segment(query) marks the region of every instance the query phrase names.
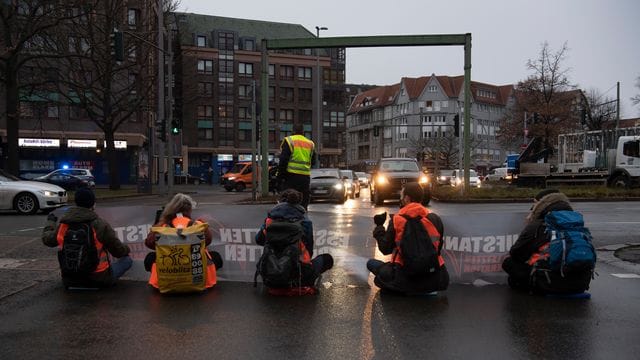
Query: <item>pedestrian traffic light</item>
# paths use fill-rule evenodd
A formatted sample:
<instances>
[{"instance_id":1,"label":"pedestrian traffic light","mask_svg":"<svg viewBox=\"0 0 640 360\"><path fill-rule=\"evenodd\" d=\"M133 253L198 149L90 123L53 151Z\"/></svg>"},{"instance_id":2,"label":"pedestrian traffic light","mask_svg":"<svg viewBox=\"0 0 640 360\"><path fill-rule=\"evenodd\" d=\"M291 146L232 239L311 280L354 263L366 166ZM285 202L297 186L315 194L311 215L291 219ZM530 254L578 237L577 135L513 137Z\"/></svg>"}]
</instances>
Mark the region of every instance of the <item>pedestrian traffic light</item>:
<instances>
[{"instance_id":1,"label":"pedestrian traffic light","mask_svg":"<svg viewBox=\"0 0 640 360\"><path fill-rule=\"evenodd\" d=\"M459 137L460 123L459 116L457 113L454 117L454 126L453 124L454 130L454 135L455 137Z\"/></svg>"},{"instance_id":2,"label":"pedestrian traffic light","mask_svg":"<svg viewBox=\"0 0 640 360\"><path fill-rule=\"evenodd\" d=\"M171 133L175 135L180 133L182 126L181 119L179 118L173 118L171 124Z\"/></svg>"},{"instance_id":3,"label":"pedestrian traffic light","mask_svg":"<svg viewBox=\"0 0 640 360\"><path fill-rule=\"evenodd\" d=\"M156 120L155 129L156 137L162 141L162 142L166 142L166 119Z\"/></svg>"},{"instance_id":4,"label":"pedestrian traffic light","mask_svg":"<svg viewBox=\"0 0 640 360\"><path fill-rule=\"evenodd\" d=\"M114 60L120 62L124 61L124 43L123 32L115 30L110 34L110 40L111 56L113 56Z\"/></svg>"}]
</instances>

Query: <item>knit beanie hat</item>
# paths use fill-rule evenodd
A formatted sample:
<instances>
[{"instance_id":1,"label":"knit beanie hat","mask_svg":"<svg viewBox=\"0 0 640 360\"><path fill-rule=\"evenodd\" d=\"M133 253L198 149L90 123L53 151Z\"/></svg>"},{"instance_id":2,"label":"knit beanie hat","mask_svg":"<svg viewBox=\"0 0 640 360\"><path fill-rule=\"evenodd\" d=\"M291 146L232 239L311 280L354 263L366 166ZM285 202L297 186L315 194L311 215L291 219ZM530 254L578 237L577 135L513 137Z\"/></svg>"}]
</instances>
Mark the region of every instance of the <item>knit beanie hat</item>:
<instances>
[{"instance_id":1,"label":"knit beanie hat","mask_svg":"<svg viewBox=\"0 0 640 360\"><path fill-rule=\"evenodd\" d=\"M75 193L75 202L77 206L87 208L92 208L95 203L95 196L92 190L86 187L83 187L78 189Z\"/></svg>"}]
</instances>

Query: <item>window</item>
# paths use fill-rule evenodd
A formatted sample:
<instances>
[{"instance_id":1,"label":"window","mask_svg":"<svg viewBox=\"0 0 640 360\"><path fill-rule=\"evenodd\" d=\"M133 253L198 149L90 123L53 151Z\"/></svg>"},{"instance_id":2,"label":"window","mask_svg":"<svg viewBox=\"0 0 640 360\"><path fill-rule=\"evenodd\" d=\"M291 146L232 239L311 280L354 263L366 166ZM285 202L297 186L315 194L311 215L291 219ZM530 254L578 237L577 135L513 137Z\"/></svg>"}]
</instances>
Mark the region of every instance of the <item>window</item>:
<instances>
[{"instance_id":1,"label":"window","mask_svg":"<svg viewBox=\"0 0 640 360\"><path fill-rule=\"evenodd\" d=\"M206 36L200 35L199 34L196 38L196 46L199 47L206 47Z\"/></svg>"},{"instance_id":2,"label":"window","mask_svg":"<svg viewBox=\"0 0 640 360\"><path fill-rule=\"evenodd\" d=\"M428 86L428 87L427 91L433 93L438 91L438 87L435 85L432 85Z\"/></svg>"},{"instance_id":3,"label":"window","mask_svg":"<svg viewBox=\"0 0 640 360\"><path fill-rule=\"evenodd\" d=\"M298 79L304 81L310 81L312 78L312 69L309 67L298 67Z\"/></svg>"},{"instance_id":4,"label":"window","mask_svg":"<svg viewBox=\"0 0 640 360\"><path fill-rule=\"evenodd\" d=\"M293 122L293 110L289 109L284 109L280 110L280 116L279 120L282 122L289 122L289 123Z\"/></svg>"},{"instance_id":5,"label":"window","mask_svg":"<svg viewBox=\"0 0 640 360\"><path fill-rule=\"evenodd\" d=\"M201 96L212 96L213 94L213 83L209 82L199 82L198 85L198 94Z\"/></svg>"},{"instance_id":6,"label":"window","mask_svg":"<svg viewBox=\"0 0 640 360\"><path fill-rule=\"evenodd\" d=\"M239 109L238 107L238 119L242 121L242 120L246 121L251 119L251 114L249 108L244 107L240 107Z\"/></svg>"},{"instance_id":7,"label":"window","mask_svg":"<svg viewBox=\"0 0 640 360\"><path fill-rule=\"evenodd\" d=\"M218 33L218 48L221 50L234 50L234 34L231 32L221 31L219 32Z\"/></svg>"},{"instance_id":8,"label":"window","mask_svg":"<svg viewBox=\"0 0 640 360\"><path fill-rule=\"evenodd\" d=\"M289 87L282 87L281 89L280 87L279 95L280 101L293 102L294 98L294 89Z\"/></svg>"},{"instance_id":9,"label":"window","mask_svg":"<svg viewBox=\"0 0 640 360\"><path fill-rule=\"evenodd\" d=\"M293 66L289 66L281 65L280 68L280 79L285 80L293 80L294 76L294 70Z\"/></svg>"},{"instance_id":10,"label":"window","mask_svg":"<svg viewBox=\"0 0 640 360\"><path fill-rule=\"evenodd\" d=\"M324 119L323 126L326 127L332 127L334 128L339 126L337 125L344 125L344 112L340 112L332 111L330 114L329 119Z\"/></svg>"},{"instance_id":11,"label":"window","mask_svg":"<svg viewBox=\"0 0 640 360\"><path fill-rule=\"evenodd\" d=\"M238 63L238 72L240 76L244 76L251 77L253 76L253 64L251 63Z\"/></svg>"},{"instance_id":12,"label":"window","mask_svg":"<svg viewBox=\"0 0 640 360\"><path fill-rule=\"evenodd\" d=\"M310 110L299 110L299 114L298 119L299 117L300 122L307 124L311 124L312 122L312 116L313 112Z\"/></svg>"},{"instance_id":13,"label":"window","mask_svg":"<svg viewBox=\"0 0 640 360\"><path fill-rule=\"evenodd\" d=\"M270 86L269 89L269 100L275 100L275 88L274 86Z\"/></svg>"},{"instance_id":14,"label":"window","mask_svg":"<svg viewBox=\"0 0 640 360\"><path fill-rule=\"evenodd\" d=\"M198 60L197 68L197 72L201 74L213 74L213 60Z\"/></svg>"},{"instance_id":15,"label":"window","mask_svg":"<svg viewBox=\"0 0 640 360\"><path fill-rule=\"evenodd\" d=\"M220 118L230 119L232 117L233 111L233 106L231 105L219 104L218 109L218 113Z\"/></svg>"},{"instance_id":16,"label":"window","mask_svg":"<svg viewBox=\"0 0 640 360\"><path fill-rule=\"evenodd\" d=\"M137 9L128 9L127 18L128 25L134 27L137 25L139 16L139 10Z\"/></svg>"},{"instance_id":17,"label":"window","mask_svg":"<svg viewBox=\"0 0 640 360\"><path fill-rule=\"evenodd\" d=\"M136 47L137 46L133 45L129 47L128 56L129 60L134 62L137 56L136 51Z\"/></svg>"},{"instance_id":18,"label":"window","mask_svg":"<svg viewBox=\"0 0 640 360\"><path fill-rule=\"evenodd\" d=\"M298 101L301 102L312 102L312 96L313 92L312 89L300 88L298 90Z\"/></svg>"},{"instance_id":19,"label":"window","mask_svg":"<svg viewBox=\"0 0 640 360\"><path fill-rule=\"evenodd\" d=\"M220 92L217 94L221 97L231 97L234 95L233 92L233 84L229 83L219 83L218 87Z\"/></svg>"},{"instance_id":20,"label":"window","mask_svg":"<svg viewBox=\"0 0 640 360\"><path fill-rule=\"evenodd\" d=\"M50 105L47 108L47 117L52 118L58 118L59 116L59 110L58 106Z\"/></svg>"},{"instance_id":21,"label":"window","mask_svg":"<svg viewBox=\"0 0 640 360\"><path fill-rule=\"evenodd\" d=\"M207 128L199 128L198 131L198 139L201 140L209 140L213 139L213 129Z\"/></svg>"},{"instance_id":22,"label":"window","mask_svg":"<svg viewBox=\"0 0 640 360\"><path fill-rule=\"evenodd\" d=\"M269 69L268 67L269 74L269 78L274 78L275 76L275 65L273 64L269 64Z\"/></svg>"},{"instance_id":23,"label":"window","mask_svg":"<svg viewBox=\"0 0 640 360\"><path fill-rule=\"evenodd\" d=\"M198 118L212 118L213 116L213 106L209 105L199 105L197 108L197 114Z\"/></svg>"},{"instance_id":24,"label":"window","mask_svg":"<svg viewBox=\"0 0 640 360\"><path fill-rule=\"evenodd\" d=\"M238 88L238 94L239 98L249 98L252 96L251 91L251 86L249 85L239 85Z\"/></svg>"},{"instance_id":25,"label":"window","mask_svg":"<svg viewBox=\"0 0 640 360\"><path fill-rule=\"evenodd\" d=\"M233 73L233 61L231 60L219 60L219 72L222 73Z\"/></svg>"},{"instance_id":26,"label":"window","mask_svg":"<svg viewBox=\"0 0 640 360\"><path fill-rule=\"evenodd\" d=\"M245 39L244 42L244 50L253 51L255 51L255 40L251 39Z\"/></svg>"}]
</instances>

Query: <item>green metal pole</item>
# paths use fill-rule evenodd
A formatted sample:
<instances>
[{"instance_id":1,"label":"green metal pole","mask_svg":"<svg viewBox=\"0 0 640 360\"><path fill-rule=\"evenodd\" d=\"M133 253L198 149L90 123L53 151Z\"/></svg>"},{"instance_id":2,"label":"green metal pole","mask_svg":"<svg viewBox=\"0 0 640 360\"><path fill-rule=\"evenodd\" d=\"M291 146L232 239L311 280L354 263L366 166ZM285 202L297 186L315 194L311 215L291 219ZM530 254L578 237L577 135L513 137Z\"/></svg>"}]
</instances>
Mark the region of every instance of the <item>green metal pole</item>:
<instances>
[{"instance_id":1,"label":"green metal pole","mask_svg":"<svg viewBox=\"0 0 640 360\"><path fill-rule=\"evenodd\" d=\"M269 127L268 121L269 117L269 76L268 69L269 67L268 60L267 39L262 39L262 61L261 84L261 134L260 138L261 154L261 193L263 198L268 196L269 189L268 187L269 183L268 179L269 175L268 166Z\"/></svg>"},{"instance_id":2,"label":"green metal pole","mask_svg":"<svg viewBox=\"0 0 640 360\"><path fill-rule=\"evenodd\" d=\"M465 90L464 103L464 178L464 186L465 192L468 191L470 182L470 172L469 170L470 164L470 96L471 88L470 90L471 72L471 33L465 34L464 57L464 86Z\"/></svg>"}]
</instances>

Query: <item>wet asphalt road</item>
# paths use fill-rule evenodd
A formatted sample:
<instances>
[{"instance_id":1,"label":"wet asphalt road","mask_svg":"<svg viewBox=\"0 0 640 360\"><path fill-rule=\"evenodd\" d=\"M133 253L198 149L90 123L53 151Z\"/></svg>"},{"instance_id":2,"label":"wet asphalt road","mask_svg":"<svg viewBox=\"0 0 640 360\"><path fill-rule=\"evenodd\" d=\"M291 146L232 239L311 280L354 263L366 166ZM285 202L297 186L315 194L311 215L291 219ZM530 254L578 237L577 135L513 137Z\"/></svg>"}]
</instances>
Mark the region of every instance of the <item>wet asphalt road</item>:
<instances>
[{"instance_id":1,"label":"wet asphalt road","mask_svg":"<svg viewBox=\"0 0 640 360\"><path fill-rule=\"evenodd\" d=\"M279 358L346 359L410 359L436 357L450 359L488 358L505 359L543 358L548 359L636 359L640 349L640 278L621 278L619 274L634 274L635 267L620 268L607 260L607 252L599 252L598 275L592 283L590 300L544 298L513 292L503 285L476 286L465 284L453 284L435 297L401 297L381 293L351 264L335 268L323 278L324 284L319 295L296 298L269 297L249 282L222 282L207 293L185 296L161 296L144 283L144 274L133 274L113 289L71 293L63 290L56 271L55 254L43 247L37 238L38 230L19 231L23 217L1 215L0 220L4 226L0 256L0 282L3 286L0 299L0 353L3 359L113 358L274 359ZM611 244L618 238L638 242L633 214L640 205L624 206L610 205L599 219L597 211L601 204L582 203L575 206L589 219L591 215L605 242ZM339 210L332 204L312 204L311 215L329 214L329 222L341 221L355 233L370 231L370 214L382 211L363 200L349 202ZM436 203L431 207L441 214L459 214L476 211L506 211L526 209L526 204L506 204L493 208ZM203 198L200 203L216 207L219 198ZM388 204L391 212L396 204ZM21 261L17 267L11 261Z\"/></svg>"}]
</instances>

